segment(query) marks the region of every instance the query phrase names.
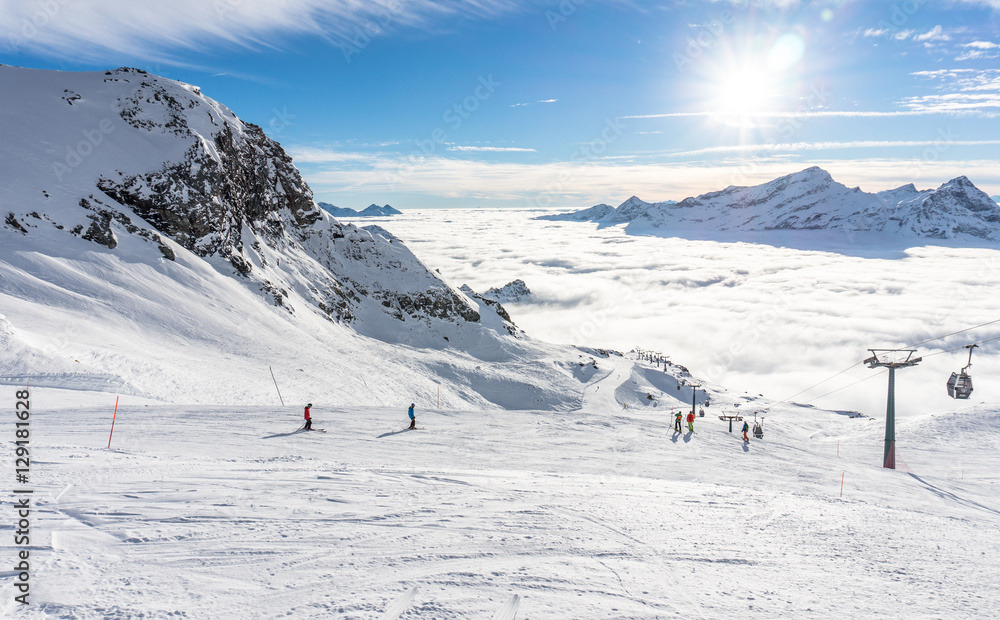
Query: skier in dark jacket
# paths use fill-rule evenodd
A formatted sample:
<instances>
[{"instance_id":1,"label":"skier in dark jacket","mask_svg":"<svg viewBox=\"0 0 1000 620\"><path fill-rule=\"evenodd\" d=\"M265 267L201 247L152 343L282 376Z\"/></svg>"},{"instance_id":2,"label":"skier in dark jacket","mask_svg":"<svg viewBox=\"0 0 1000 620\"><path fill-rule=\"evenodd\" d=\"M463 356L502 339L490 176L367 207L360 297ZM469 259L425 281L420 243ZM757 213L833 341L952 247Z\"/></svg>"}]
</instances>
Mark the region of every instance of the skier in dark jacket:
<instances>
[{"instance_id":1,"label":"skier in dark jacket","mask_svg":"<svg viewBox=\"0 0 1000 620\"><path fill-rule=\"evenodd\" d=\"M312 407L312 403L310 403L305 406L304 412L304 416L305 422L304 430L311 430L312 421L311 417L310 408Z\"/></svg>"},{"instance_id":2,"label":"skier in dark jacket","mask_svg":"<svg viewBox=\"0 0 1000 620\"><path fill-rule=\"evenodd\" d=\"M677 411L675 414L675 430L678 434L682 432L682 419L683 415L681 411Z\"/></svg>"},{"instance_id":3,"label":"skier in dark jacket","mask_svg":"<svg viewBox=\"0 0 1000 620\"><path fill-rule=\"evenodd\" d=\"M409 429L415 429L415 414L414 412L415 404L411 403L408 410L408 415L410 420L410 424Z\"/></svg>"}]
</instances>

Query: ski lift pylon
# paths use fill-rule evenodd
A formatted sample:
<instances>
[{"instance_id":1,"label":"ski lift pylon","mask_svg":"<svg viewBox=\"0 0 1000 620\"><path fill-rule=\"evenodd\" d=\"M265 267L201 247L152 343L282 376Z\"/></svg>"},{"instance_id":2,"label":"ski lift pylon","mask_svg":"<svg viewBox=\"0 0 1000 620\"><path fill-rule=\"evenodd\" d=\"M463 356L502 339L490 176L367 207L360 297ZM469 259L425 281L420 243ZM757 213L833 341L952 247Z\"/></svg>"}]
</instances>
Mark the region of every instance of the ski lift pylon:
<instances>
[{"instance_id":1,"label":"ski lift pylon","mask_svg":"<svg viewBox=\"0 0 1000 620\"><path fill-rule=\"evenodd\" d=\"M947 390L950 397L957 399L968 399L973 391L972 377L967 371L971 366L971 358L973 349L978 347L977 343L963 347L969 349L969 356L967 365L961 369L958 373L953 372L947 382Z\"/></svg>"}]
</instances>

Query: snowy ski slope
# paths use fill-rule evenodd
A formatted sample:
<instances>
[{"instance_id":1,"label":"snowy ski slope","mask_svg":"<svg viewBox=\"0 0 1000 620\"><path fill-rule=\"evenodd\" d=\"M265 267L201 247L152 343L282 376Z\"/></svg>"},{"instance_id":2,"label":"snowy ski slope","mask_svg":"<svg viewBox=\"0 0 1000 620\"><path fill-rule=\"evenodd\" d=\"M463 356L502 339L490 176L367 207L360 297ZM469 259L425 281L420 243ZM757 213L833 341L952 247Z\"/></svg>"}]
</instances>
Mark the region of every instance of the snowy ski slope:
<instances>
[{"instance_id":1,"label":"snowy ski slope","mask_svg":"<svg viewBox=\"0 0 1000 620\"><path fill-rule=\"evenodd\" d=\"M315 425L327 433L294 432L301 423L301 408L157 405L123 398L110 451L107 447L113 395L35 389L36 523L34 605L22 610L5 599L3 613L15 618L515 618L862 618L993 618L1000 599L996 453L1000 446L1000 410L985 405L902 420L896 430L900 457L913 473L881 469L882 420L717 395L693 434L672 432L670 409L684 405L666 394L643 405L641 377L658 372L627 358L612 358L588 378L583 409L571 412L451 410L418 401L418 431L406 431L405 408L314 406ZM744 445L717 413L765 411L764 439ZM625 411L619 403L628 393L635 400Z\"/></svg>"}]
</instances>

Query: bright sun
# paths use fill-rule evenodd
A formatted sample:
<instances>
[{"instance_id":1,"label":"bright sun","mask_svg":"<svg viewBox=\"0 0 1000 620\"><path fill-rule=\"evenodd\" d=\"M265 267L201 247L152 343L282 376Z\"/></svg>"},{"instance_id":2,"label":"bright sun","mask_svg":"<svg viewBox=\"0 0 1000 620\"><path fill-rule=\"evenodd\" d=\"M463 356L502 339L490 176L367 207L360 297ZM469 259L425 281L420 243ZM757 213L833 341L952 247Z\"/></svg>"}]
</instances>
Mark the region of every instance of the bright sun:
<instances>
[{"instance_id":1,"label":"bright sun","mask_svg":"<svg viewBox=\"0 0 1000 620\"><path fill-rule=\"evenodd\" d=\"M746 127L753 126L760 117L786 108L790 97L792 70L802 58L805 48L804 40L798 34L785 34L774 40L770 46L755 53L729 54L728 62L718 66L709 78L706 102L706 107L717 115L718 119L727 124Z\"/></svg>"},{"instance_id":2,"label":"bright sun","mask_svg":"<svg viewBox=\"0 0 1000 620\"><path fill-rule=\"evenodd\" d=\"M729 118L748 117L773 109L773 100L778 96L778 85L768 71L754 68L742 67L718 78L714 88L712 109Z\"/></svg>"}]
</instances>

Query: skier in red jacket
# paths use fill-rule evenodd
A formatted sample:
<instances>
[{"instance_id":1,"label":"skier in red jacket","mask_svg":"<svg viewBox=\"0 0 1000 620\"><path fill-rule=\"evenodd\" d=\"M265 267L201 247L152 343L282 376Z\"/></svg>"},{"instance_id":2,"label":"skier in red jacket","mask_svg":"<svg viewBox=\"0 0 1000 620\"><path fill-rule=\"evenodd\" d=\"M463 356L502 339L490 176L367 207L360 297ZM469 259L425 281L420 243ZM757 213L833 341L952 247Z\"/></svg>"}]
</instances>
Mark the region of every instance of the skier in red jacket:
<instances>
[{"instance_id":1,"label":"skier in red jacket","mask_svg":"<svg viewBox=\"0 0 1000 620\"><path fill-rule=\"evenodd\" d=\"M312 403L310 403L305 406L304 412L304 416L305 422L304 430L311 430L312 418L311 420L310 408L312 407Z\"/></svg>"},{"instance_id":2,"label":"skier in red jacket","mask_svg":"<svg viewBox=\"0 0 1000 620\"><path fill-rule=\"evenodd\" d=\"M692 432L694 431L693 425L695 420L695 415L693 411L692 412L688 414L686 420L687 418L688 428L691 433Z\"/></svg>"}]
</instances>

